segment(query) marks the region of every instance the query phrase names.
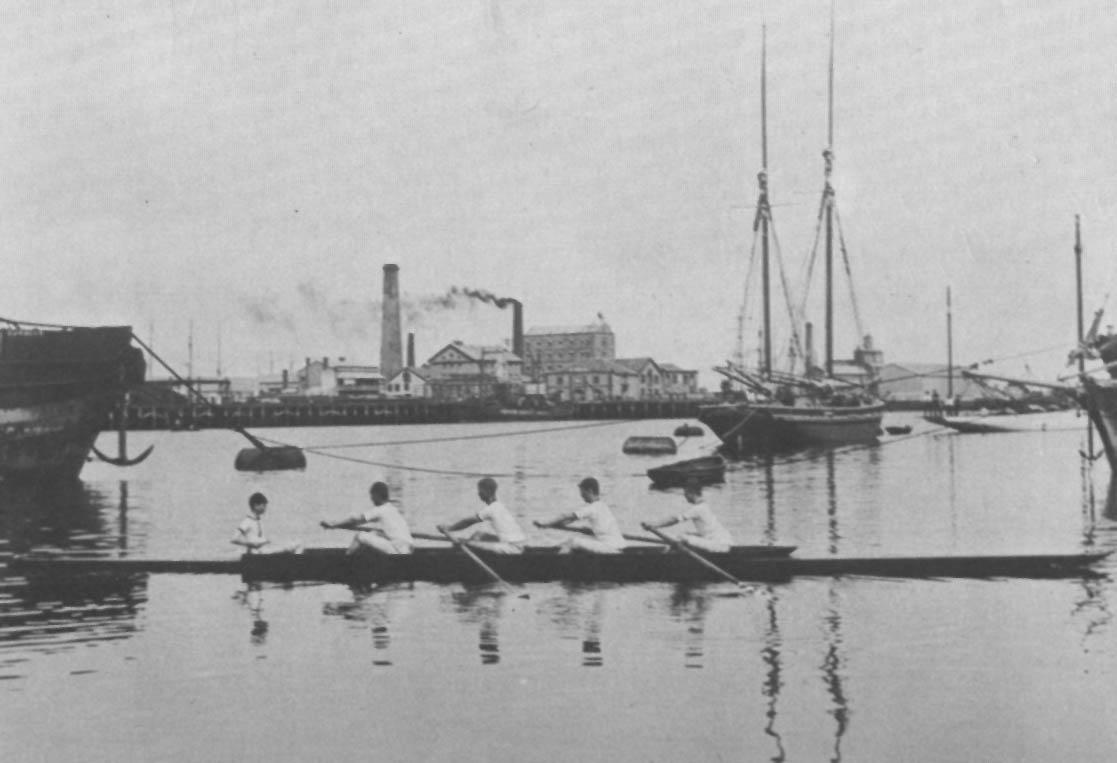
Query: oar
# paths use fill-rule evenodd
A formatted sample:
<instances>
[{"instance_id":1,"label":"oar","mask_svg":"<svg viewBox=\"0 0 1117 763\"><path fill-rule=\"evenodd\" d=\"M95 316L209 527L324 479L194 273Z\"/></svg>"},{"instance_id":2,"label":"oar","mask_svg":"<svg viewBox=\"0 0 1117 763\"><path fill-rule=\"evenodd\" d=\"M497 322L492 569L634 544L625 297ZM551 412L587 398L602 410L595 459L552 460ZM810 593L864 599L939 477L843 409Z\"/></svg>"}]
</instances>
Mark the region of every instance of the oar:
<instances>
[{"instance_id":1,"label":"oar","mask_svg":"<svg viewBox=\"0 0 1117 763\"><path fill-rule=\"evenodd\" d=\"M494 581L499 583L511 590L513 588L511 584L505 580L486 563L464 542L456 538L447 530L440 527L439 530L443 537L461 550L474 562L486 572ZM529 598L527 593L520 595L520 598Z\"/></svg>"},{"instance_id":2,"label":"oar","mask_svg":"<svg viewBox=\"0 0 1117 763\"><path fill-rule=\"evenodd\" d=\"M623 534L622 537L626 540L651 544L660 545L670 545L670 543L661 539L637 535ZM579 533L591 536L595 535L592 530L584 527L563 526L549 527L549 529L556 529Z\"/></svg>"},{"instance_id":3,"label":"oar","mask_svg":"<svg viewBox=\"0 0 1117 763\"><path fill-rule=\"evenodd\" d=\"M643 523L642 527L660 538L676 550L689 556L726 580L734 583L739 588L752 588L747 586L740 580L681 542L661 532L647 523Z\"/></svg>"},{"instance_id":4,"label":"oar","mask_svg":"<svg viewBox=\"0 0 1117 763\"><path fill-rule=\"evenodd\" d=\"M447 542L447 539L442 535L438 535L413 531L411 534L413 538L432 541Z\"/></svg>"}]
</instances>

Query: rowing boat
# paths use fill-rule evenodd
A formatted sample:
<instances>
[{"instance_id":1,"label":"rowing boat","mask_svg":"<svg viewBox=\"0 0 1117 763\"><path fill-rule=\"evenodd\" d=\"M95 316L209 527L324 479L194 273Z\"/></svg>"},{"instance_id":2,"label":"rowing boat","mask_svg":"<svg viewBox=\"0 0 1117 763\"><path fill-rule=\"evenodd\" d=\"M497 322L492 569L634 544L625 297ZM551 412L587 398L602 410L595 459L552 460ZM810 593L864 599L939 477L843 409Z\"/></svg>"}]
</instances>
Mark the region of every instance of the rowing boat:
<instances>
[{"instance_id":1,"label":"rowing boat","mask_svg":"<svg viewBox=\"0 0 1117 763\"><path fill-rule=\"evenodd\" d=\"M413 581L479 583L487 581L484 571L457 548L417 547L412 555L386 556L364 551L348 557L342 548L317 548L298 553L253 554L231 559L157 559L29 554L12 558L12 571L26 576L153 573L236 574L249 581L276 582L311 581L349 583L381 583ZM715 565L742 580L776 582L799 576L838 576L851 575L914 578L950 577L965 578L1019 577L1024 578L1080 577L1092 575L1091 567L1106 557L1108 553L952 556L842 557L794 558L780 547L751 546L703 555ZM664 547L632 546L617 555L601 555L578 553L560 554L556 547L530 547L521 555L502 555L477 552L503 579L516 583L562 581L585 582L660 582L699 583L719 580L711 571L693 559Z\"/></svg>"},{"instance_id":2,"label":"rowing boat","mask_svg":"<svg viewBox=\"0 0 1117 763\"><path fill-rule=\"evenodd\" d=\"M648 476L657 487L673 487L684 486L694 479L702 484L710 484L724 482L725 474L727 465L725 459L718 455L711 455L672 463L650 469L646 472Z\"/></svg>"}]
</instances>

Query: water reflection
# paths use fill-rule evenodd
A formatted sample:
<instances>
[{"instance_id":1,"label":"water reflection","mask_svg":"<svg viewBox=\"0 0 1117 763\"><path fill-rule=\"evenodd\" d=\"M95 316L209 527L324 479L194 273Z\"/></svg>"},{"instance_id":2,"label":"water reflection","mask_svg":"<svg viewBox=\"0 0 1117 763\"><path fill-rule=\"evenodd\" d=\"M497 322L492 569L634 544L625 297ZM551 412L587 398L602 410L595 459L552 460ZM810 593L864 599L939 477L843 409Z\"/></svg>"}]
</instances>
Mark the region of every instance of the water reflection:
<instances>
[{"instance_id":1,"label":"water reflection","mask_svg":"<svg viewBox=\"0 0 1117 763\"><path fill-rule=\"evenodd\" d=\"M244 588L234 594L234 598L238 599L249 613L252 619L252 625L250 631L250 640L253 645L262 646L266 643L269 625L267 621L263 619L263 587L261 583L255 582L245 583Z\"/></svg>"},{"instance_id":2,"label":"water reflection","mask_svg":"<svg viewBox=\"0 0 1117 763\"><path fill-rule=\"evenodd\" d=\"M713 597L704 590L685 585L675 586L669 601L669 610L672 616L686 627L683 653L684 667L690 669L700 669L704 667L704 643L706 619L710 610Z\"/></svg>"},{"instance_id":3,"label":"water reflection","mask_svg":"<svg viewBox=\"0 0 1117 763\"><path fill-rule=\"evenodd\" d=\"M777 751L770 760L780 762L786 760L786 752L781 735L776 728L778 713L778 699L783 685L781 651L782 643L779 626L777 606L777 598L770 586L766 605L767 615L764 636L764 646L761 652L761 656L765 669L762 693L767 700L765 734L773 739Z\"/></svg>"},{"instance_id":4,"label":"water reflection","mask_svg":"<svg viewBox=\"0 0 1117 763\"><path fill-rule=\"evenodd\" d=\"M839 649L842 643L841 618L838 607L839 595L837 591L838 582L831 580L828 591L829 607L824 620L825 628L826 651L822 664L823 679L833 705L828 712L835 720L835 728L832 761L841 761L841 741L848 727L850 712L842 681L842 670L844 662Z\"/></svg>"},{"instance_id":5,"label":"water reflection","mask_svg":"<svg viewBox=\"0 0 1117 763\"><path fill-rule=\"evenodd\" d=\"M394 618L399 616L402 604L413 595L413 584L399 584L382 586L354 586L349 589L352 595L352 601L329 602L323 605L322 611L324 615L338 617L351 622L369 626L370 633L375 657L372 662L374 666L387 667L393 664L388 653L392 644L391 627Z\"/></svg>"},{"instance_id":6,"label":"water reflection","mask_svg":"<svg viewBox=\"0 0 1117 763\"><path fill-rule=\"evenodd\" d=\"M138 632L137 615L147 599L147 574L133 574L118 576L63 576L37 575L26 578L6 573L0 580L0 678L19 678L29 668L27 653L50 653L92 643L125 639ZM121 483L122 491L116 507L108 495L78 481L58 484L22 484L0 483L0 538L10 553L21 553L31 549L62 549L72 551L104 550L125 546L128 533L126 483ZM110 524L109 517L115 513L118 521Z\"/></svg>"},{"instance_id":7,"label":"water reflection","mask_svg":"<svg viewBox=\"0 0 1117 763\"><path fill-rule=\"evenodd\" d=\"M838 541L841 537L839 530L837 507L837 490L835 464L835 453L831 450L826 453L825 457L826 471L827 520L828 538L829 542L828 549L831 554L836 554L838 550Z\"/></svg>"},{"instance_id":8,"label":"water reflection","mask_svg":"<svg viewBox=\"0 0 1117 763\"><path fill-rule=\"evenodd\" d=\"M486 666L499 664L501 656L499 642L500 623L505 611L507 596L505 592L491 587L476 587L454 592L451 596L455 612L463 622L479 626L478 645L481 664Z\"/></svg>"},{"instance_id":9,"label":"water reflection","mask_svg":"<svg viewBox=\"0 0 1117 763\"><path fill-rule=\"evenodd\" d=\"M766 514L764 540L769 544L774 544L778 542L776 523L775 488L774 461L770 456L763 462L764 495Z\"/></svg>"},{"instance_id":10,"label":"water reflection","mask_svg":"<svg viewBox=\"0 0 1117 763\"><path fill-rule=\"evenodd\" d=\"M592 584L568 582L561 584L560 593L546 600L541 604L540 609L567 637L581 639L582 667L600 667L604 665L605 654L602 642L602 623L607 587L599 584Z\"/></svg>"},{"instance_id":11,"label":"water reflection","mask_svg":"<svg viewBox=\"0 0 1117 763\"><path fill-rule=\"evenodd\" d=\"M21 553L37 547L50 547L60 549L86 549L111 548L116 545L118 539L114 528L110 528L105 515L114 510L127 512L127 493L123 494L118 508L113 506L109 496L83 483L65 482L57 484L44 483L16 484L0 482L0 535L13 553Z\"/></svg>"}]
</instances>

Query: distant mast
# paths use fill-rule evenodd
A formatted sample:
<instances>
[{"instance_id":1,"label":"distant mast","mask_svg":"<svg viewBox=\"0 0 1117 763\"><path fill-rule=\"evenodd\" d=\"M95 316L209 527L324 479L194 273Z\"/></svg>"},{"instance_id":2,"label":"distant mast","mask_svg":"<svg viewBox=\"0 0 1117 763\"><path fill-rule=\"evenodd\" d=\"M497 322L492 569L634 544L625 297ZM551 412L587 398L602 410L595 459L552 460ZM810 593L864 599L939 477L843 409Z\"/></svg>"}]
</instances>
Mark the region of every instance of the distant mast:
<instances>
[{"instance_id":1,"label":"distant mast","mask_svg":"<svg viewBox=\"0 0 1117 763\"><path fill-rule=\"evenodd\" d=\"M953 387L954 372L953 359L952 311L951 289L948 285L946 293L947 343L947 358L948 362L947 371L947 397L952 399L954 394Z\"/></svg>"},{"instance_id":2,"label":"distant mast","mask_svg":"<svg viewBox=\"0 0 1117 763\"><path fill-rule=\"evenodd\" d=\"M762 236L762 283L763 305L763 354L761 370L764 379L770 379L772 372L770 286L769 222L770 212L768 199L766 105L766 26L762 26L761 96L762 136L762 167L758 174L759 194L757 205L757 217L754 223L754 232L759 222Z\"/></svg>"},{"instance_id":3,"label":"distant mast","mask_svg":"<svg viewBox=\"0 0 1117 763\"><path fill-rule=\"evenodd\" d=\"M834 157L833 146L833 100L834 78L834 7L832 3L831 9L828 92L828 122L827 147L823 153L825 165L824 205L825 213L825 368L827 377L833 377L834 340L833 323L833 229L832 217L834 200L834 192L831 181Z\"/></svg>"}]
</instances>

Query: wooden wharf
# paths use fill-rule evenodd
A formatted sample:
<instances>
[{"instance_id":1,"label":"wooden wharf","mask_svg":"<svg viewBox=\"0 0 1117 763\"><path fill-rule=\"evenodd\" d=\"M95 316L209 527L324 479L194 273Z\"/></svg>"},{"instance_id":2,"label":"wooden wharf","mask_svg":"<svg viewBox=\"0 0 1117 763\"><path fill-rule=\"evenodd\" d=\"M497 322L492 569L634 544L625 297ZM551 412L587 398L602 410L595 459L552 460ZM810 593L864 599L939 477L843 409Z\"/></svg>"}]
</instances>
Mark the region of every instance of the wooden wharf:
<instances>
[{"instance_id":1,"label":"wooden wharf","mask_svg":"<svg viewBox=\"0 0 1117 763\"><path fill-rule=\"evenodd\" d=\"M363 400L317 399L211 404L168 404L132 403L125 410L125 427L130 430L191 430L217 428L254 428L279 427L420 424L501 421L534 421L695 418L700 401L668 399L598 401L567 404L554 410L501 408L495 404L410 398L406 399L369 399ZM120 410L111 413L105 429L119 429Z\"/></svg>"}]
</instances>

